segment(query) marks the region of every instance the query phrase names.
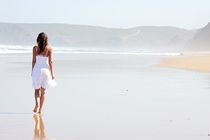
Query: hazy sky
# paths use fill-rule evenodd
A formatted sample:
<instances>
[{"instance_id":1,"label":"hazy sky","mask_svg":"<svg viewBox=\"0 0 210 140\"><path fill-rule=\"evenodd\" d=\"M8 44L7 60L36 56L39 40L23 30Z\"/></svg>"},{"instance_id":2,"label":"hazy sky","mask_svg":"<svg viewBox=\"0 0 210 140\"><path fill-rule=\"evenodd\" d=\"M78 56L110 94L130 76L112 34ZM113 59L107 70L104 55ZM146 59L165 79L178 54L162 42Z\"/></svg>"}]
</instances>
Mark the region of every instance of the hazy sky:
<instances>
[{"instance_id":1,"label":"hazy sky","mask_svg":"<svg viewBox=\"0 0 210 140\"><path fill-rule=\"evenodd\" d=\"M150 25L165 26L165 25L181 27L189 29L202 27L203 26L210 22L210 0L0 0L0 22L10 22L43 23L65 23L74 24L93 25L109 27L114 27L125 28L137 26Z\"/></svg>"}]
</instances>

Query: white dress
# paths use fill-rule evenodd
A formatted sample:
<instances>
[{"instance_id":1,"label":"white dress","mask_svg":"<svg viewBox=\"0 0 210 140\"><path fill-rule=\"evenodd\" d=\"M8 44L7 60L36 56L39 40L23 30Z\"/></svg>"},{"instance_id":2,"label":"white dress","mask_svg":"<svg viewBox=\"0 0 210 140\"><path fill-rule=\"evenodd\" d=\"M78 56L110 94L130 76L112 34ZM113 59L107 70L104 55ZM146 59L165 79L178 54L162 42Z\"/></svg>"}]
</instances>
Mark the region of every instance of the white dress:
<instances>
[{"instance_id":1,"label":"white dress","mask_svg":"<svg viewBox=\"0 0 210 140\"><path fill-rule=\"evenodd\" d=\"M47 89L48 88L56 85L56 83L54 79L52 79L49 67L48 61L48 57L39 55L37 55L36 58L36 62L32 71L32 84L34 89L38 89L42 87L43 88Z\"/></svg>"}]
</instances>

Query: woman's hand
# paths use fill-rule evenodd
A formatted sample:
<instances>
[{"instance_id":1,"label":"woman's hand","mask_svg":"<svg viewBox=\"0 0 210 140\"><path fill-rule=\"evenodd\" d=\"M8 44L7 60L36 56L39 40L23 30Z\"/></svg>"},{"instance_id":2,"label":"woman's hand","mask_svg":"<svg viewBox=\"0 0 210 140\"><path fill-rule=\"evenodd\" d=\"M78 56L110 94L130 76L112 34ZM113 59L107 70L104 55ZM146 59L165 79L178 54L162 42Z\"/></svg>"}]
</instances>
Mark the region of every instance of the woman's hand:
<instances>
[{"instance_id":1,"label":"woman's hand","mask_svg":"<svg viewBox=\"0 0 210 140\"><path fill-rule=\"evenodd\" d=\"M52 76L52 80L56 79L54 78L56 77Z\"/></svg>"}]
</instances>

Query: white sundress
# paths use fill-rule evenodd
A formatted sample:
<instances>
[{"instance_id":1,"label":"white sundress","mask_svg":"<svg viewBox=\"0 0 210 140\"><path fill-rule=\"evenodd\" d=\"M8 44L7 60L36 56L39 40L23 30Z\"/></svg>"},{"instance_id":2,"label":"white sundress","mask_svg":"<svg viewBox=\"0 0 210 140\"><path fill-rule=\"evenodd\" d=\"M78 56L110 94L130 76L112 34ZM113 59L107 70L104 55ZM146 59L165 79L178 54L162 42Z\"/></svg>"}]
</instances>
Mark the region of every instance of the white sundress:
<instances>
[{"instance_id":1,"label":"white sundress","mask_svg":"<svg viewBox=\"0 0 210 140\"><path fill-rule=\"evenodd\" d=\"M56 86L56 83L54 79L52 79L51 74L49 69L48 58L49 57L38 55L36 57L36 62L32 71L32 84L34 89L38 89L41 88L41 87L46 89L50 87Z\"/></svg>"}]
</instances>

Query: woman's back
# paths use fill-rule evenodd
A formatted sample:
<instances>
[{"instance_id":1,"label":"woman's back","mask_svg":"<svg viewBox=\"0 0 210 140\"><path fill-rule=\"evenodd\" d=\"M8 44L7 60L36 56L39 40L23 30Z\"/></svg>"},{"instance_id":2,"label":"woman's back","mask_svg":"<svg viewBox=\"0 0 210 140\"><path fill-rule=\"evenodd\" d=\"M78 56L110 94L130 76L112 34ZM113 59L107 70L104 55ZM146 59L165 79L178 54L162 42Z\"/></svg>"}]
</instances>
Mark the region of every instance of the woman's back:
<instances>
[{"instance_id":1,"label":"woman's back","mask_svg":"<svg viewBox=\"0 0 210 140\"><path fill-rule=\"evenodd\" d=\"M45 48L42 52L40 52L40 48L38 46L34 46L35 51L35 55L38 56L38 55L41 56L45 57L49 57L49 55L51 47L47 46Z\"/></svg>"},{"instance_id":2,"label":"woman's back","mask_svg":"<svg viewBox=\"0 0 210 140\"><path fill-rule=\"evenodd\" d=\"M49 68L48 59L48 57L42 56L41 55L37 55L36 58L36 62L34 68Z\"/></svg>"}]
</instances>

